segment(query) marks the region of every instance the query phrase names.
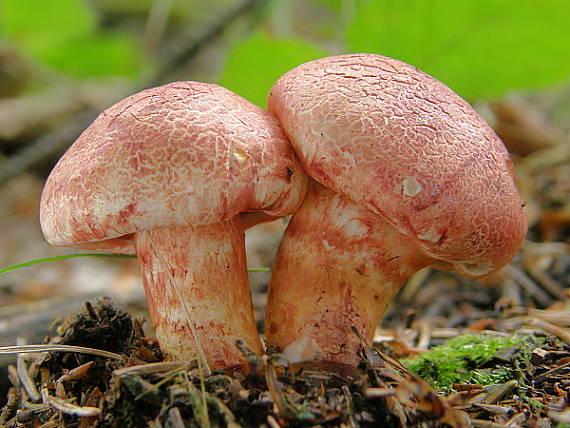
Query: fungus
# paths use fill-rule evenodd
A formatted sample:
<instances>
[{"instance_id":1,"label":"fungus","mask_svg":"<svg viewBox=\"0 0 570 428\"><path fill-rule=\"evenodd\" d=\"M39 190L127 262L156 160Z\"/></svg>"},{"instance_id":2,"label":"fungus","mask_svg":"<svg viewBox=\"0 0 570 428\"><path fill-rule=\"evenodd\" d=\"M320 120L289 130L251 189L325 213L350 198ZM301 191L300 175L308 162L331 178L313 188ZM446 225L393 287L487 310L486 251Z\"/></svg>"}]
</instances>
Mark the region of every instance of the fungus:
<instances>
[{"instance_id":1,"label":"fungus","mask_svg":"<svg viewBox=\"0 0 570 428\"><path fill-rule=\"evenodd\" d=\"M258 107L229 91L216 85L193 82L176 82L132 95L104 111L80 136L55 166L46 183L41 200L41 224L45 237L51 244L113 253L136 254L140 265L151 318L162 349L168 359L189 359L200 357L213 369L242 364L245 359L235 345L236 339L241 339L256 353L262 352L253 314L245 260L244 229L262 221L294 212L304 197L307 180L277 120Z\"/></svg>"},{"instance_id":2,"label":"fungus","mask_svg":"<svg viewBox=\"0 0 570 428\"><path fill-rule=\"evenodd\" d=\"M350 364L358 364L357 350L360 342L352 327L371 343L375 328L388 304L404 282L412 273L426 266L455 270L471 279L497 271L513 257L525 237L527 222L516 187L512 162L506 149L498 137L467 103L442 83L411 66L391 58L368 54L353 54L326 58L303 64L284 75L275 84L268 99L269 111L279 119L306 172L313 180L307 198L288 226L278 253L271 279L266 321L266 343L281 350L308 338L317 341L320 358Z\"/></svg>"}]
</instances>

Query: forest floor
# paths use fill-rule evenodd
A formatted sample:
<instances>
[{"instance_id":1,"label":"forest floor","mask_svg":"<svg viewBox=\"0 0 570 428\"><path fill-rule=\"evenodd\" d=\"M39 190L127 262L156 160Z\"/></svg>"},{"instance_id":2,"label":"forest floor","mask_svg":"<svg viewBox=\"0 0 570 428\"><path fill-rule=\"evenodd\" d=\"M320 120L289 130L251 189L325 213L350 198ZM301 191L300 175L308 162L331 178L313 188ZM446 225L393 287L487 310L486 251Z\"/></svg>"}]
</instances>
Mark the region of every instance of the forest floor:
<instances>
[{"instance_id":1,"label":"forest floor","mask_svg":"<svg viewBox=\"0 0 570 428\"><path fill-rule=\"evenodd\" d=\"M7 403L0 414L0 427L144 427L262 427L297 426L362 427L390 426L397 427L565 427L570 420L570 299L561 299L544 310L513 306L511 301L480 293L479 305L485 300L501 302L487 310L453 303L452 316L427 325L425 316L409 326L378 330L377 347L361 349L362 362L358 368L340 365L300 363L283 365L277 357L259 357L242 348L248 360L248 374L230 370L203 375L192 362L164 362L155 340L145 337L138 321L106 299L61 323L47 342L52 345L71 345L108 351L105 355L77 352L53 352L41 354L19 354L17 364L7 369L12 386L7 392ZM462 299L472 283L457 286L457 298Z\"/></svg>"}]
</instances>

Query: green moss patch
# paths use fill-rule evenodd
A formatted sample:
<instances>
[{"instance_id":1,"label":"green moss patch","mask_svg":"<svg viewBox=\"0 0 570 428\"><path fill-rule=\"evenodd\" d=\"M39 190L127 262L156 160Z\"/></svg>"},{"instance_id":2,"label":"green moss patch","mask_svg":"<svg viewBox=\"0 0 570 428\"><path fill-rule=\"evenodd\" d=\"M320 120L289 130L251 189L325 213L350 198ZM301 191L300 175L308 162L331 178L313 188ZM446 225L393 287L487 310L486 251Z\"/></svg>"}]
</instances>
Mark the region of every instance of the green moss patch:
<instances>
[{"instance_id":1,"label":"green moss patch","mask_svg":"<svg viewBox=\"0 0 570 428\"><path fill-rule=\"evenodd\" d=\"M512 361L527 355L537 346L536 340L525 336L496 336L469 334L450 339L446 344L435 347L428 353L423 354L417 358L403 361L407 368L428 382L436 389L445 392L451 389L454 384L476 384L487 385L505 382L517 378L517 371L514 364L500 361L496 356L511 355Z\"/></svg>"}]
</instances>

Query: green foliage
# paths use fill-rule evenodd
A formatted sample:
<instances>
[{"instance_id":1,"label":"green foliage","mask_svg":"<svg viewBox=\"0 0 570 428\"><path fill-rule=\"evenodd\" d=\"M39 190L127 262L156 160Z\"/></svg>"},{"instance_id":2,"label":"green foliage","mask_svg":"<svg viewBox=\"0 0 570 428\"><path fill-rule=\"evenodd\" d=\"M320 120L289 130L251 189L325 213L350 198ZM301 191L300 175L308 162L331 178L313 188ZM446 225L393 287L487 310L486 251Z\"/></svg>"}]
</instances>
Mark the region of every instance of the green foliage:
<instances>
[{"instance_id":1,"label":"green foliage","mask_svg":"<svg viewBox=\"0 0 570 428\"><path fill-rule=\"evenodd\" d=\"M497 96L508 90L517 88L532 89L559 82L570 78L570 54L568 56L570 11L567 0L467 0L456 2L445 0L405 0L396 2L387 0L359 0L357 4L356 14L348 28L346 36L349 50L353 52L369 52L394 57L412 64L443 81L461 95L469 99Z\"/></svg>"},{"instance_id":2,"label":"green foliage","mask_svg":"<svg viewBox=\"0 0 570 428\"><path fill-rule=\"evenodd\" d=\"M63 49L53 50L43 58L45 62L76 77L93 77L109 75L134 76L141 60L137 52L135 39L126 34L114 33L107 33L95 35L76 40Z\"/></svg>"},{"instance_id":3,"label":"green foliage","mask_svg":"<svg viewBox=\"0 0 570 428\"><path fill-rule=\"evenodd\" d=\"M52 0L48 3L42 0L3 0L0 4L0 24L4 35L15 42L26 52L41 57L71 40L93 33L96 27L96 18L92 10L83 2L75 0Z\"/></svg>"},{"instance_id":4,"label":"green foliage","mask_svg":"<svg viewBox=\"0 0 570 428\"><path fill-rule=\"evenodd\" d=\"M273 38L258 31L247 39L237 43L229 53L223 72L219 80L220 84L248 99L248 100L261 106L265 106L267 96L272 85L281 75L300 64L320 57L327 56L327 52L303 39L295 38Z\"/></svg>"},{"instance_id":5,"label":"green foliage","mask_svg":"<svg viewBox=\"0 0 570 428\"><path fill-rule=\"evenodd\" d=\"M440 79L468 99L499 96L512 89L535 89L570 79L570 56L567 52L570 41L568 0L465 0L458 2L443 0L308 0L273 0L256 9L255 19L248 15L251 26L264 26L245 39L238 40L228 52L226 64L221 73L219 82L263 107L269 89L279 76L299 64L344 49L351 52L370 52L394 57L410 63ZM0 35L24 54L42 64L74 77L117 75L132 77L138 75L144 62L134 35L116 29L112 32L100 28L97 6L114 17L137 14L142 23L156 1L150 0L138 2L103 0L1 0L0 5ZM167 25L186 25L190 22L209 21L231 0L216 0L203 7L199 1L172 0Z\"/></svg>"},{"instance_id":6,"label":"green foliage","mask_svg":"<svg viewBox=\"0 0 570 428\"><path fill-rule=\"evenodd\" d=\"M142 62L134 39L127 34L97 32L97 14L82 0L51 0L47 2L40 0L3 0L0 4L0 34L17 46L25 53L40 62L75 77L82 77L107 75L135 76Z\"/></svg>"},{"instance_id":7,"label":"green foliage","mask_svg":"<svg viewBox=\"0 0 570 428\"><path fill-rule=\"evenodd\" d=\"M419 358L403 362L409 369L428 382L435 388L442 391L448 391L455 383L488 385L505 382L512 379L517 375L511 367L484 368L485 364L491 361L497 351L506 348L515 347L519 348L519 352L526 352L526 348L537 346L528 342L527 338L519 336L505 337L498 337L482 335L463 335L450 340L444 345L433 348L430 353L423 354Z\"/></svg>"}]
</instances>

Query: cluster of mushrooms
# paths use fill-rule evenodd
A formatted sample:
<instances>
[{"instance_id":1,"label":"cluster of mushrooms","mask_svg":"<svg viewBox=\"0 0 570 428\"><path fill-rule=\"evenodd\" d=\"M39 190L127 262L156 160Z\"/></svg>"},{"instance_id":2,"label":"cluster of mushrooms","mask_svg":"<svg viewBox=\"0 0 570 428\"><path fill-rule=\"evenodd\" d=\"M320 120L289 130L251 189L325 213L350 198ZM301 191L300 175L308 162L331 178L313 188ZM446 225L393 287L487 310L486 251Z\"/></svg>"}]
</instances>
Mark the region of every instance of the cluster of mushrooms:
<instances>
[{"instance_id":1,"label":"cluster of mushrooms","mask_svg":"<svg viewBox=\"0 0 570 428\"><path fill-rule=\"evenodd\" d=\"M439 81L398 60L370 54L332 56L300 65L280 78L270 91L267 112L217 84L177 82L139 92L108 108L88 127L55 166L47 181L41 198L41 226L50 244L112 253L137 254L151 317L161 349L169 359L198 359L213 370L244 365L244 354L235 346L238 338L259 355L264 352L254 321L244 246L244 230L259 223L292 215L279 249L269 288L265 335L267 347L282 351L300 344L310 344L313 359L356 365L362 336L371 343L377 323L398 289L411 274L426 266L455 271L474 279L497 271L511 259L523 241L528 225L516 187L512 160L499 138L465 101Z\"/></svg>"}]
</instances>

